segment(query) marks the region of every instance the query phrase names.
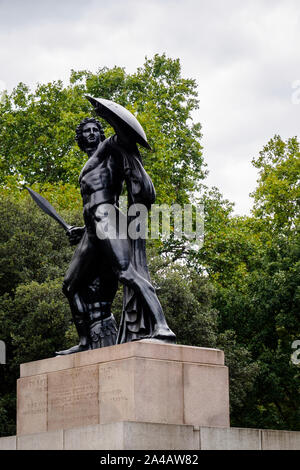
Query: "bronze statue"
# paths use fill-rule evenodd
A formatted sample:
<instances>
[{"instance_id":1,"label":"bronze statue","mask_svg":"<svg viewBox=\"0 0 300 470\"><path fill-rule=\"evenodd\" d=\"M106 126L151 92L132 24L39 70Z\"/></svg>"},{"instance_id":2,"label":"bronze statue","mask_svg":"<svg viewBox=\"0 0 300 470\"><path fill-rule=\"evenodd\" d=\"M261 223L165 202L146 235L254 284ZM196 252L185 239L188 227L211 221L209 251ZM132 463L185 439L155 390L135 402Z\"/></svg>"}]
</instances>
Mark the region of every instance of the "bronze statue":
<instances>
[{"instance_id":1,"label":"bronze statue","mask_svg":"<svg viewBox=\"0 0 300 470\"><path fill-rule=\"evenodd\" d=\"M133 204L140 203L149 208L155 199L155 192L152 181L143 166L136 142L149 148L143 129L133 115L124 108L108 100L87 97L94 107L98 115L107 120L114 128L116 134L106 140L101 124L93 118L87 118L80 123L76 131L76 137L79 147L86 152L89 158L82 170L79 179L83 205L84 227L71 227L66 230L71 244L78 244L65 278L62 290L68 299L79 337L79 344L67 350L58 352L58 355L69 354L95 348L147 338L157 341L175 343L175 336L168 326L154 288L151 283L146 261L145 242L144 238L132 239L120 235L118 221L114 237L108 236L107 227L116 220L115 216L121 217L118 204L124 181L127 187L129 207ZM115 321L111 311L111 305L114 299L119 281L124 285L123 310L118 335ZM108 204L116 212L112 216L107 209Z\"/></svg>"}]
</instances>

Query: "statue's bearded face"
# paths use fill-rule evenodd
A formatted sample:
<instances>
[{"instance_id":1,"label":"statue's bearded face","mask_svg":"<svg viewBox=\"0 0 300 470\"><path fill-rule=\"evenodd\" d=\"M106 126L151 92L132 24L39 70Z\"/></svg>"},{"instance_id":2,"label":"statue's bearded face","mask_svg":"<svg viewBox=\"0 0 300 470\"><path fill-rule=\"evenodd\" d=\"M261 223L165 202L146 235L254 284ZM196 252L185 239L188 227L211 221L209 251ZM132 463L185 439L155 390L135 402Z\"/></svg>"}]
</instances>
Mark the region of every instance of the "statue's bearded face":
<instances>
[{"instance_id":1,"label":"statue's bearded face","mask_svg":"<svg viewBox=\"0 0 300 470\"><path fill-rule=\"evenodd\" d=\"M99 145L100 141L100 131L98 127L95 123L87 123L83 128L82 134L83 136L84 143L86 147L87 148L91 148L96 147Z\"/></svg>"}]
</instances>

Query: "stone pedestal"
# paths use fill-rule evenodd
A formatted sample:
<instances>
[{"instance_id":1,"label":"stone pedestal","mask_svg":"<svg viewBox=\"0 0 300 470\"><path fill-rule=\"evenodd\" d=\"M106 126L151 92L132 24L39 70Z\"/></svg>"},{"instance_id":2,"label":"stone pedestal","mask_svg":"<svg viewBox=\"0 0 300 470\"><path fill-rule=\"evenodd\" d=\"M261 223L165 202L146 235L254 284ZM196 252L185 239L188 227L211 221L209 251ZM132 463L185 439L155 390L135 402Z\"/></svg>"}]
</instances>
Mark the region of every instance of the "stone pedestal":
<instances>
[{"instance_id":1,"label":"stone pedestal","mask_svg":"<svg viewBox=\"0 0 300 470\"><path fill-rule=\"evenodd\" d=\"M233 450L300 449L300 432L233 428L229 428L229 400L228 371L224 364L224 353L219 350L177 345L170 345L148 341L139 341L75 354L22 364L20 378L17 385L17 435L0 438L0 450L139 450L212 450L229 449Z\"/></svg>"},{"instance_id":2,"label":"stone pedestal","mask_svg":"<svg viewBox=\"0 0 300 470\"><path fill-rule=\"evenodd\" d=\"M171 345L145 340L105 348L23 364L17 386L17 435L26 435L44 432L52 433L56 431L88 426L103 425L122 422L224 427L229 427L229 396L228 371L224 364L224 353L219 350L177 345Z\"/></svg>"},{"instance_id":3,"label":"stone pedestal","mask_svg":"<svg viewBox=\"0 0 300 470\"><path fill-rule=\"evenodd\" d=\"M91 425L60 430L20 435L0 438L0 450L95 450L102 451L127 450L183 450L187 451L214 450L300 450L300 432L265 430L241 428L201 427L190 425L160 424L122 421L115 423Z\"/></svg>"}]
</instances>

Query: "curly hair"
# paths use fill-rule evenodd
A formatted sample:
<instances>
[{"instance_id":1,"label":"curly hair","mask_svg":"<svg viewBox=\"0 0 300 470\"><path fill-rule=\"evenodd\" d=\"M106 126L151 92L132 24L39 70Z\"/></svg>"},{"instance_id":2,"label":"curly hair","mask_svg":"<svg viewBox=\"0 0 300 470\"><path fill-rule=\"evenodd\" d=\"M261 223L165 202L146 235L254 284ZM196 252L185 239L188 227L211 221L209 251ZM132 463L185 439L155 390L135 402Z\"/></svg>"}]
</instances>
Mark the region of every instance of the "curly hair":
<instances>
[{"instance_id":1,"label":"curly hair","mask_svg":"<svg viewBox=\"0 0 300 470\"><path fill-rule=\"evenodd\" d=\"M86 124L91 123L96 124L100 132L100 139L101 141L105 140L105 135L102 126L99 121L98 121L94 118L86 118L81 121L81 123L77 126L76 131L76 136L75 136L77 143L79 147L82 151L85 151L86 146L85 145L83 137L83 129Z\"/></svg>"}]
</instances>

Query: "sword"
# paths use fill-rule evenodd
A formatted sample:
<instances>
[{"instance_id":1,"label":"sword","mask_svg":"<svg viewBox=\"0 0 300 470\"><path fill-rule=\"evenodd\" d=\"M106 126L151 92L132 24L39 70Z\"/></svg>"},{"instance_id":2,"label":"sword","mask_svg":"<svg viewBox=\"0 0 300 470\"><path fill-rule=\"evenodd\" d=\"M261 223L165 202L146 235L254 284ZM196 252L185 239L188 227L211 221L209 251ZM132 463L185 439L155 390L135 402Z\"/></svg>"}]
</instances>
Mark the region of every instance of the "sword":
<instances>
[{"instance_id":1,"label":"sword","mask_svg":"<svg viewBox=\"0 0 300 470\"><path fill-rule=\"evenodd\" d=\"M51 204L43 197L39 194L33 190L25 186L25 187L34 201L46 214L50 216L60 224L64 229L67 232L72 226L66 223L63 218L59 215Z\"/></svg>"}]
</instances>

